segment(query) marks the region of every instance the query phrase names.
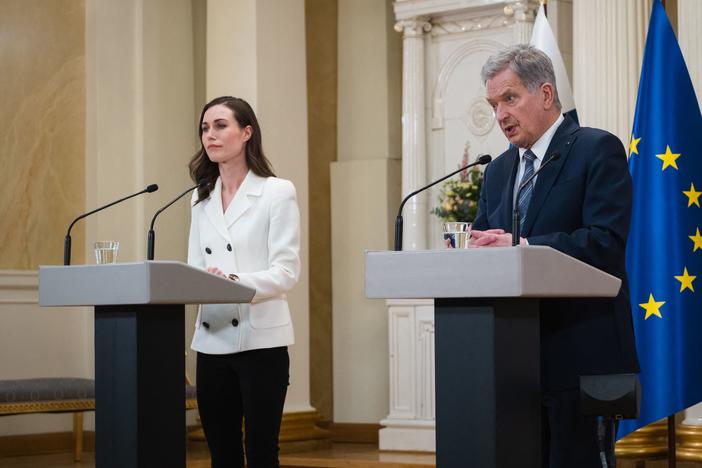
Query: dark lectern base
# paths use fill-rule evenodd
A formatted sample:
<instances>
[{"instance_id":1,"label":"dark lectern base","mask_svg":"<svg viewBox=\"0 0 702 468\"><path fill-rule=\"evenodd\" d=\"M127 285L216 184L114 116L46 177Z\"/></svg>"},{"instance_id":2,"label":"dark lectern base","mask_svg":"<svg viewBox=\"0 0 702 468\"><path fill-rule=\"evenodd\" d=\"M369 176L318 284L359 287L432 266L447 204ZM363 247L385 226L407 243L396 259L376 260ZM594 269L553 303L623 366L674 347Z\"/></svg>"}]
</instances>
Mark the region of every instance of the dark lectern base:
<instances>
[{"instance_id":1,"label":"dark lectern base","mask_svg":"<svg viewBox=\"0 0 702 468\"><path fill-rule=\"evenodd\" d=\"M539 314L539 299L442 299L436 298L435 303L436 416L437 466L443 468L464 468L470 466L485 468L540 468L541 432Z\"/></svg>"},{"instance_id":2,"label":"dark lectern base","mask_svg":"<svg viewBox=\"0 0 702 468\"><path fill-rule=\"evenodd\" d=\"M118 306L95 306L96 439L96 464L97 468L154 467L185 467L185 416L184 371L185 367L184 346L184 305L118 305Z\"/></svg>"}]
</instances>

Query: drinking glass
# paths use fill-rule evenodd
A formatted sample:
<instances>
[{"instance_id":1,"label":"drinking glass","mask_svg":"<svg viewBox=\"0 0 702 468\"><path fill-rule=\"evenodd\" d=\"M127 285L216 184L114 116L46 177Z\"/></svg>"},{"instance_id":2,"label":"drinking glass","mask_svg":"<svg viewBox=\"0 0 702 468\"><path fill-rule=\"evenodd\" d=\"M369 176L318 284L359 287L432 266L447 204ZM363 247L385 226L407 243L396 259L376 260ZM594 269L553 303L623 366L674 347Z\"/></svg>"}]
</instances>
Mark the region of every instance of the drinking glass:
<instances>
[{"instance_id":1,"label":"drinking glass","mask_svg":"<svg viewBox=\"0 0 702 468\"><path fill-rule=\"evenodd\" d=\"M443 222L443 231L444 241L450 240L450 248L469 248L469 243L472 223L466 222ZM448 243L446 248L449 248Z\"/></svg>"},{"instance_id":2,"label":"drinking glass","mask_svg":"<svg viewBox=\"0 0 702 468\"><path fill-rule=\"evenodd\" d=\"M115 241L96 241L94 244L96 259L96 264L111 264L116 263L117 255L119 248L119 242Z\"/></svg>"}]
</instances>

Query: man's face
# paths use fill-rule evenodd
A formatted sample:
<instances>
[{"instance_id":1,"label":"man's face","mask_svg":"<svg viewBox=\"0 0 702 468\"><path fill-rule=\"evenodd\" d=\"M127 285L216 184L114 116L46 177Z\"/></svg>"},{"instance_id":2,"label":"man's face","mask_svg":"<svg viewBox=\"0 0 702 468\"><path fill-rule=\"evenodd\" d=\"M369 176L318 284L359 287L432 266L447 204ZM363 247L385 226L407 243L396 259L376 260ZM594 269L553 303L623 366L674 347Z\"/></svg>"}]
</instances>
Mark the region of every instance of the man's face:
<instances>
[{"instance_id":1,"label":"man's face","mask_svg":"<svg viewBox=\"0 0 702 468\"><path fill-rule=\"evenodd\" d=\"M494 110L496 118L504 134L512 145L522 148L530 148L543 134L549 128L553 103L552 85L544 83L539 89L532 93L525 87L519 77L509 68L506 68L487 81L487 100Z\"/></svg>"}]
</instances>

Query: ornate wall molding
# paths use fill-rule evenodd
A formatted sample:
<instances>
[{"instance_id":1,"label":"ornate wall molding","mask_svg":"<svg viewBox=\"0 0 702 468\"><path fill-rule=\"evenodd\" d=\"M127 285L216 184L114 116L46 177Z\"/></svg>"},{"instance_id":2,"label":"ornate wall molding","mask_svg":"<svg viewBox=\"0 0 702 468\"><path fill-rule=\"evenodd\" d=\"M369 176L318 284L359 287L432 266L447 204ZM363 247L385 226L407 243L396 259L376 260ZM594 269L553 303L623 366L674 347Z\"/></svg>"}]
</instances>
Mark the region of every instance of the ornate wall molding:
<instances>
[{"instance_id":1,"label":"ornate wall molding","mask_svg":"<svg viewBox=\"0 0 702 468\"><path fill-rule=\"evenodd\" d=\"M456 49L446 60L440 70L438 76L432 97L433 102L432 111L432 129L439 129L443 127L444 108L443 103L447 85L451 76L458 65L467 57L474 53L483 52L495 53L506 45L497 41L489 39L479 39L467 43ZM465 122L475 135L483 135L490 131L494 122L494 117L490 108L489 111L493 121L492 125L484 121L485 116L479 117L485 112L475 100L467 112L472 114L475 109L475 116L479 120L471 123ZM473 120L472 116L469 120Z\"/></svg>"},{"instance_id":2,"label":"ornate wall molding","mask_svg":"<svg viewBox=\"0 0 702 468\"><path fill-rule=\"evenodd\" d=\"M435 419L435 384L433 376L435 375L435 364L434 360L435 352L435 330L433 317L423 319L421 318L417 320L418 328L418 376L432 376L429 378L420 378L418 381L418 403L417 414L419 419L431 420Z\"/></svg>"},{"instance_id":3,"label":"ornate wall molding","mask_svg":"<svg viewBox=\"0 0 702 468\"><path fill-rule=\"evenodd\" d=\"M37 304L39 299L38 294L38 271L34 270L0 270L0 304Z\"/></svg>"},{"instance_id":4,"label":"ornate wall molding","mask_svg":"<svg viewBox=\"0 0 702 468\"><path fill-rule=\"evenodd\" d=\"M437 20L432 22L431 35L436 37L451 34L458 34L478 30L486 30L505 27L515 22L514 18L503 15L491 15L474 18L468 18L452 20Z\"/></svg>"}]
</instances>

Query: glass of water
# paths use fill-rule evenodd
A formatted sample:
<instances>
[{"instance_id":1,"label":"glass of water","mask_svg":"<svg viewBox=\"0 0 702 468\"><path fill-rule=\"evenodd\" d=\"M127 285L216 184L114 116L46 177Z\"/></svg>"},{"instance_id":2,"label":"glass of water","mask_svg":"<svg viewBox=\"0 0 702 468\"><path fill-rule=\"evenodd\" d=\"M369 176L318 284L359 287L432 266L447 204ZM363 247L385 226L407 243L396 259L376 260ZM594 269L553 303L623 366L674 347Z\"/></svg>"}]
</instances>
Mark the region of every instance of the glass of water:
<instances>
[{"instance_id":1,"label":"glass of water","mask_svg":"<svg viewBox=\"0 0 702 468\"><path fill-rule=\"evenodd\" d=\"M119 248L119 242L115 241L96 241L94 244L96 259L96 264L111 264L116 263L117 255Z\"/></svg>"},{"instance_id":2,"label":"glass of water","mask_svg":"<svg viewBox=\"0 0 702 468\"><path fill-rule=\"evenodd\" d=\"M450 241L450 248L464 249L469 247L469 243L472 223L464 222L443 222L443 233L444 239L448 249Z\"/></svg>"}]
</instances>

